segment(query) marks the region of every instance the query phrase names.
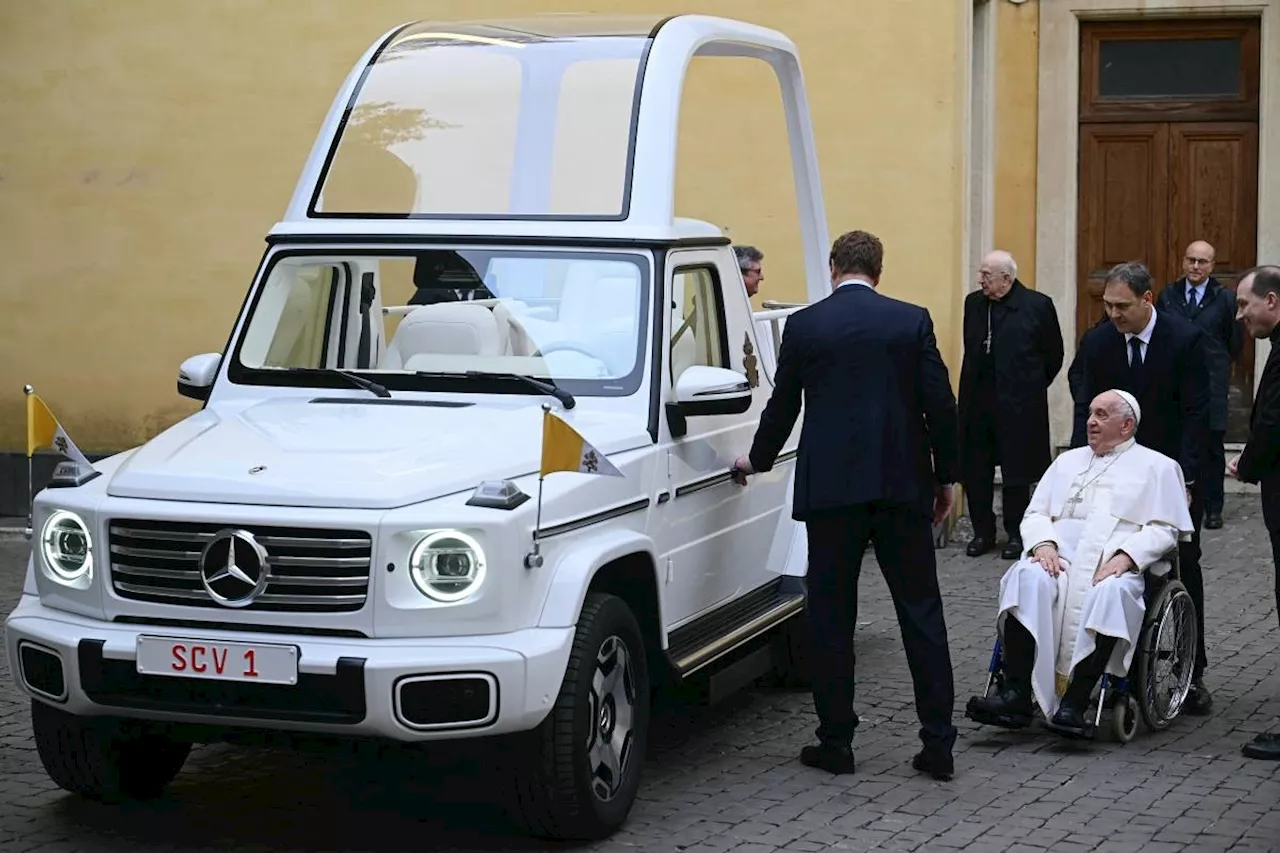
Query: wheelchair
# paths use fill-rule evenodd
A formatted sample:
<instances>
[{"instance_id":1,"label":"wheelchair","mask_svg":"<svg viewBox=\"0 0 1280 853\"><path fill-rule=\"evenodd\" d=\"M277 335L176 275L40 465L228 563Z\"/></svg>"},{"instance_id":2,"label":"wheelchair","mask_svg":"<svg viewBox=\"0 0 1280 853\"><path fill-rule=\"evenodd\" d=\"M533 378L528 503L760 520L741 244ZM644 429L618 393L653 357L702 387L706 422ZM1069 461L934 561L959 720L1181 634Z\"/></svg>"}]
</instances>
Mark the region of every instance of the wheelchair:
<instances>
[{"instance_id":1,"label":"wheelchair","mask_svg":"<svg viewBox=\"0 0 1280 853\"><path fill-rule=\"evenodd\" d=\"M1110 734L1119 743L1129 743L1137 733L1139 716L1150 731L1166 731L1178 715L1190 691L1198 641L1198 626L1193 600L1180 578L1177 547L1144 571L1144 620L1129 672L1125 677L1116 677L1105 671L1094 689L1093 731L1084 737L1091 738L1101 731L1104 710L1110 712ZM997 635L990 661L984 698L1003 686L1002 641ZM966 708L966 717L977 721Z\"/></svg>"}]
</instances>

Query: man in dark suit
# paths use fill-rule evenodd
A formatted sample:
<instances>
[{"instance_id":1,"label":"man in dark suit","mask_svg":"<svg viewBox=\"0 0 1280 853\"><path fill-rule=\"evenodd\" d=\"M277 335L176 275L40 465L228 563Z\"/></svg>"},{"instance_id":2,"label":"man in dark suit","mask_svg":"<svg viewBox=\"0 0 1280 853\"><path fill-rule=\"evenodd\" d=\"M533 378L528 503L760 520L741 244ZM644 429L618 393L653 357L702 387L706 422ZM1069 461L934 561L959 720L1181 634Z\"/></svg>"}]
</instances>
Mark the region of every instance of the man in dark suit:
<instances>
[{"instance_id":1,"label":"man in dark suit","mask_svg":"<svg viewBox=\"0 0 1280 853\"><path fill-rule=\"evenodd\" d=\"M963 331L964 351L959 384L959 424L962 480L974 533L965 553L976 558L995 546L996 520L993 509L995 465L1001 468L1003 519L1007 542L1000 557L1012 561L1024 556L1019 527L1030 500L1031 487L1051 464L1047 390L1063 365L1063 340L1052 298L1025 287L1018 279L1016 262L1008 252L997 250L984 257L979 270L980 289L969 294L964 301Z\"/></svg>"},{"instance_id":2,"label":"man in dark suit","mask_svg":"<svg viewBox=\"0 0 1280 853\"><path fill-rule=\"evenodd\" d=\"M1200 529L1204 513L1203 489L1199 482L1208 436L1209 374L1202 330L1176 315L1155 310L1150 273L1141 263L1121 263L1107 273L1103 299L1111 323L1096 325L1082 338L1077 356L1077 390L1072 447L1085 446L1089 401L1100 392L1117 387L1135 396L1144 412L1135 441L1179 462L1186 482L1194 531L1191 542L1179 542L1179 571L1197 610L1199 637L1192 689L1183 708L1190 714L1208 714L1213 701L1202 680L1207 663L1204 632L1204 598L1200 556Z\"/></svg>"},{"instance_id":3,"label":"man in dark suit","mask_svg":"<svg viewBox=\"0 0 1280 853\"><path fill-rule=\"evenodd\" d=\"M1243 452L1229 462L1228 470L1231 475L1245 482L1260 484L1263 519L1271 540L1275 573L1277 613L1280 617L1280 266L1261 266L1246 274L1239 282L1236 292L1238 314L1252 338L1270 338L1271 349L1257 391L1250 419L1250 435ZM1262 759L1280 760L1280 731L1260 734L1241 749L1245 756Z\"/></svg>"},{"instance_id":4,"label":"man in dark suit","mask_svg":"<svg viewBox=\"0 0 1280 853\"><path fill-rule=\"evenodd\" d=\"M1183 260L1184 277L1162 288L1156 303L1157 310L1181 316L1205 331L1205 351L1210 376L1209 437L1203 470L1198 480L1203 486L1205 507L1205 528L1221 529L1224 498L1225 451L1224 447L1228 413L1228 386L1232 362L1238 358L1243 344L1242 328L1237 321L1234 294L1211 276L1215 258L1214 248L1205 241L1195 241L1186 248Z\"/></svg>"},{"instance_id":5,"label":"man in dark suit","mask_svg":"<svg viewBox=\"0 0 1280 853\"><path fill-rule=\"evenodd\" d=\"M913 681L924 749L913 759L913 767L938 779L950 779L954 771L953 676L931 528L950 511L957 468L956 403L927 310L877 294L884 250L877 237L855 230L834 241L830 256L833 295L790 316L782 338L773 391L749 453L734 464L743 474L770 471L804 404L793 504L793 518L805 522L809 546L807 610L811 621L814 661L812 680L820 744L802 749L801 762L838 774L854 771L851 745L858 718L854 710L854 634L860 561L871 542L893 599Z\"/></svg>"}]
</instances>

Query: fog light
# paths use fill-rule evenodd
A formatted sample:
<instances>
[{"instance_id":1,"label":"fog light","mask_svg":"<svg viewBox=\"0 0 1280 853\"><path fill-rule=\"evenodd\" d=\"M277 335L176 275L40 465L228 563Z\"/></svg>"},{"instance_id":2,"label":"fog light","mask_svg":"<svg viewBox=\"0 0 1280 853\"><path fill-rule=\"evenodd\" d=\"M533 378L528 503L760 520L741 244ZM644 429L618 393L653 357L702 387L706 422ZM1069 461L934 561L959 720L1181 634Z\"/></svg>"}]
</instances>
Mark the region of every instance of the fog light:
<instances>
[{"instance_id":1,"label":"fog light","mask_svg":"<svg viewBox=\"0 0 1280 853\"><path fill-rule=\"evenodd\" d=\"M53 700L60 701L66 698L66 687L62 661L60 657L52 652L22 641L19 645L19 657L22 679L30 690Z\"/></svg>"}]
</instances>

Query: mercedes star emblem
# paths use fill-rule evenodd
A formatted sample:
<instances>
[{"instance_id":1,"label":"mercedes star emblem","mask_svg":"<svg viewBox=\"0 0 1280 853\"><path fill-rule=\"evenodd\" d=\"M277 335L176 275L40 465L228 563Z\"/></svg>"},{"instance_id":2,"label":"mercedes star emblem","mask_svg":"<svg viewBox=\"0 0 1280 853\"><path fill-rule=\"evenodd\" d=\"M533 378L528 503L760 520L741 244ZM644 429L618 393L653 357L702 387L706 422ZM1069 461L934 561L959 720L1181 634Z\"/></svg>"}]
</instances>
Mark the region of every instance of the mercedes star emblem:
<instances>
[{"instance_id":1,"label":"mercedes star emblem","mask_svg":"<svg viewBox=\"0 0 1280 853\"><path fill-rule=\"evenodd\" d=\"M266 551L247 530L227 529L218 532L202 551L200 562L200 574L203 587L216 602L227 607L238 608L250 605L266 587L268 578Z\"/></svg>"}]
</instances>

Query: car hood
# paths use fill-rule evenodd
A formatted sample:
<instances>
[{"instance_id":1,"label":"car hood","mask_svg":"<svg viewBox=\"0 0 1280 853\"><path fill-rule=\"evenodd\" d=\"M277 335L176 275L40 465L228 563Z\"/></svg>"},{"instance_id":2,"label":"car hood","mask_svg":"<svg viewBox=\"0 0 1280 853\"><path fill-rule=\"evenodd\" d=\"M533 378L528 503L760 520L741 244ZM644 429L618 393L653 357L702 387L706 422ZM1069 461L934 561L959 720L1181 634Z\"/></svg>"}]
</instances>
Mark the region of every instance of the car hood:
<instances>
[{"instance_id":1,"label":"car hood","mask_svg":"<svg viewBox=\"0 0 1280 853\"><path fill-rule=\"evenodd\" d=\"M399 400L392 404L361 401L315 403L300 399L263 401L238 410L207 408L172 427L133 452L111 476L107 494L116 497L302 507L390 509L472 489L482 480L512 478L537 472L540 462L543 411L538 397L529 403L513 406L434 404L418 400ZM605 455L650 444L648 433L630 416L584 411L579 407L563 417Z\"/></svg>"}]
</instances>

